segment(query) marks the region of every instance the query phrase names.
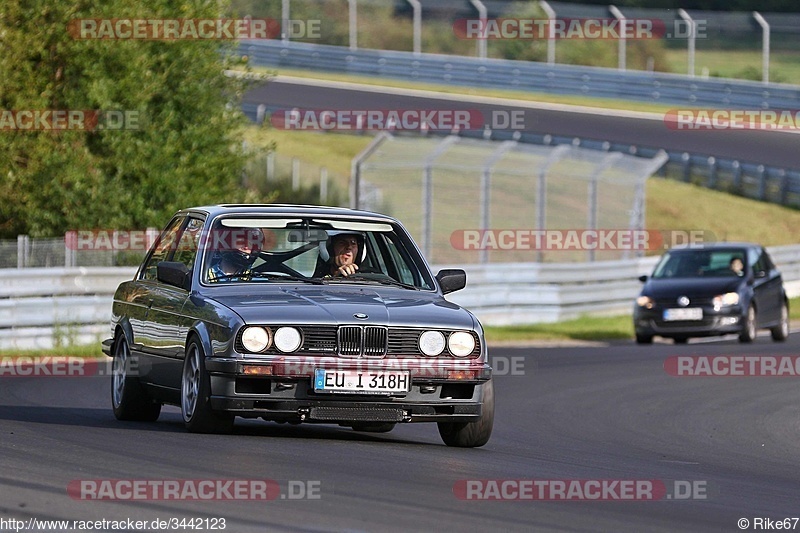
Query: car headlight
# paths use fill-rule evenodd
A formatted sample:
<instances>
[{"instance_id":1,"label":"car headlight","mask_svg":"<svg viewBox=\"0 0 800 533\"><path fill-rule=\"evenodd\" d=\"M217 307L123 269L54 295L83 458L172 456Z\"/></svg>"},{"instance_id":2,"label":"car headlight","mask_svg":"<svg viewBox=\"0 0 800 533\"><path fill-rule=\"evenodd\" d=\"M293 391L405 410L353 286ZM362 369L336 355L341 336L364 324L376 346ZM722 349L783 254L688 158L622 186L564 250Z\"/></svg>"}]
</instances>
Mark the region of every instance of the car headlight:
<instances>
[{"instance_id":1,"label":"car headlight","mask_svg":"<svg viewBox=\"0 0 800 533\"><path fill-rule=\"evenodd\" d=\"M301 335L298 329L291 327L282 327L277 329L274 335L274 344L280 351L286 353L295 351L300 347L301 341Z\"/></svg>"},{"instance_id":2,"label":"car headlight","mask_svg":"<svg viewBox=\"0 0 800 533\"><path fill-rule=\"evenodd\" d=\"M262 327L247 327L242 331L241 339L243 346L250 352L262 352L269 348L271 340L269 330Z\"/></svg>"},{"instance_id":3,"label":"car headlight","mask_svg":"<svg viewBox=\"0 0 800 533\"><path fill-rule=\"evenodd\" d=\"M473 336L467 332L455 332L450 335L448 339L448 348L451 354L457 357L464 357L471 354L475 347L475 341Z\"/></svg>"},{"instance_id":4,"label":"car headlight","mask_svg":"<svg viewBox=\"0 0 800 533\"><path fill-rule=\"evenodd\" d=\"M715 308L720 308L726 306L731 306L736 305L740 302L739 294L735 292L731 292L716 296L713 299L713 304Z\"/></svg>"},{"instance_id":5,"label":"car headlight","mask_svg":"<svg viewBox=\"0 0 800 533\"><path fill-rule=\"evenodd\" d=\"M420 337L418 342L420 351L427 356L436 356L442 353L446 344L444 335L438 331L425 331Z\"/></svg>"},{"instance_id":6,"label":"car headlight","mask_svg":"<svg viewBox=\"0 0 800 533\"><path fill-rule=\"evenodd\" d=\"M639 307L643 307L647 309L652 309L654 306L654 301L651 297L647 296L639 296L636 301L636 302Z\"/></svg>"}]
</instances>

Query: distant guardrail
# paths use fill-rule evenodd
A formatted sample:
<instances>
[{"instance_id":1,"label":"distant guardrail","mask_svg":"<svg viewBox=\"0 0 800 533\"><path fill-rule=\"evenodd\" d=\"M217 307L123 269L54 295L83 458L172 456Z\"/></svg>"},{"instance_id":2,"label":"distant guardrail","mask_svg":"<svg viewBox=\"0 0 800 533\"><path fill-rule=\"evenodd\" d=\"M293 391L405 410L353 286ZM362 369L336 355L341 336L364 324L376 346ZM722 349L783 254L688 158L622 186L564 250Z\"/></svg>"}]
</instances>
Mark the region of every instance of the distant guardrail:
<instances>
[{"instance_id":1,"label":"distant guardrail","mask_svg":"<svg viewBox=\"0 0 800 533\"><path fill-rule=\"evenodd\" d=\"M539 263L467 265L468 286L447 298L470 309L486 325L499 325L558 321L586 314L622 314L631 312L633 301L641 285L636 278L651 271L657 258L649 257L618 261L605 261L590 263ZM0 349L48 348L59 345L96 343L110 335L110 317L113 294L118 284L133 277L136 269L129 267L92 268L0 269ZM800 245L770 247L770 253L783 274L789 297L800 296ZM446 266L436 266L435 271Z\"/></svg>"},{"instance_id":2,"label":"distant guardrail","mask_svg":"<svg viewBox=\"0 0 800 533\"><path fill-rule=\"evenodd\" d=\"M393 51L360 49L354 50L345 47L273 40L241 42L238 53L248 56L250 63L257 66L311 69L322 71L385 77L441 84L536 91L554 94L637 100L655 103L694 106L727 107L738 109L800 109L800 87L786 84L772 84L720 78L700 79L682 75L655 72L621 71L615 69L512 60L493 59Z\"/></svg>"}]
</instances>

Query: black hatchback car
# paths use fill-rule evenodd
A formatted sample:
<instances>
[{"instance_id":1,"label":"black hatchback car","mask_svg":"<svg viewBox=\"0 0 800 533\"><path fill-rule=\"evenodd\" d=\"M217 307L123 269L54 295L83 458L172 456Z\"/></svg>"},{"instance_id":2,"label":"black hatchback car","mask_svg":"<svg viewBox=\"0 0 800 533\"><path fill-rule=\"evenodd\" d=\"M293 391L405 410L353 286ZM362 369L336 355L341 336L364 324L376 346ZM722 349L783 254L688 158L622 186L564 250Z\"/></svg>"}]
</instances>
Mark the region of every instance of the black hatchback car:
<instances>
[{"instance_id":1,"label":"black hatchback car","mask_svg":"<svg viewBox=\"0 0 800 533\"><path fill-rule=\"evenodd\" d=\"M659 261L650 277L642 276L643 288L635 303L633 318L637 343L650 344L655 335L673 339L677 343L686 342L688 338L731 334L738 334L740 342L753 342L757 329L769 329L774 341L784 341L789 334L788 303L781 276L767 252L762 246L746 243L717 243L670 250Z\"/></svg>"},{"instance_id":2,"label":"black hatchback car","mask_svg":"<svg viewBox=\"0 0 800 533\"><path fill-rule=\"evenodd\" d=\"M163 404L179 405L187 430L194 432L231 432L235 416L287 423L333 423L363 431L385 432L405 422L436 422L443 441L449 446L478 447L490 439L494 413L494 392L482 326L471 313L443 297L466 286L465 271L446 268L434 276L402 223L388 216L349 209L282 205L222 205L187 209L176 214L157 239L132 280L120 284L114 297L110 338L103 342L103 351L113 358L112 407L120 420L156 420Z\"/></svg>"}]
</instances>

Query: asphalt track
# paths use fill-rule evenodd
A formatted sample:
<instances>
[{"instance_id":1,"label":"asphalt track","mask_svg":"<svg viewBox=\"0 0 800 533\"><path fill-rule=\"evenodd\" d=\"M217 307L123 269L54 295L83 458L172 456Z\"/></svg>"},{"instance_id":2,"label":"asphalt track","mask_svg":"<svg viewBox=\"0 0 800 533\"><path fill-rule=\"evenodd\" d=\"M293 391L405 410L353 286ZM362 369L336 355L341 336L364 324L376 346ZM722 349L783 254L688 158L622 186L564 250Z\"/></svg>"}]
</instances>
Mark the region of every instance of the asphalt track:
<instances>
[{"instance_id":1,"label":"asphalt track","mask_svg":"<svg viewBox=\"0 0 800 533\"><path fill-rule=\"evenodd\" d=\"M798 137L790 133L747 130L677 131L669 129L663 120L645 119L628 116L615 116L615 112L588 113L559 109L529 108L523 102L503 104L462 101L447 95L410 96L397 93L385 94L381 88L364 89L342 88L315 85L316 81L286 81L278 79L251 89L244 97L244 102L287 108L348 110L433 109L452 110L465 109L481 111L485 119L494 111L510 112L519 109L524 112L523 131L560 136L570 136L696 153L785 168L800 168L796 154Z\"/></svg>"},{"instance_id":2,"label":"asphalt track","mask_svg":"<svg viewBox=\"0 0 800 533\"><path fill-rule=\"evenodd\" d=\"M285 531L738 531L738 519L800 517L800 377L673 377L664 372L664 360L671 355L797 355L800 351L800 335L794 333L786 343L775 343L762 336L750 347L731 341L683 345L659 344L642 348L628 341L592 348L496 348L489 351L498 370L516 357L517 372L496 377L497 404L494 436L484 448L458 449L444 447L433 424L407 424L387 434L367 434L333 426L292 426L238 419L234 435L212 436L185 433L177 409L166 408L156 423L123 423L115 420L110 409L110 377L5 377L0 380L0 519L149 520L177 517L226 518L227 532ZM71 481L85 479L273 479L287 495L290 481L319 481L319 499L257 501L89 501L71 498L65 490ZM478 501L457 499L453 489L459 479L662 480L669 489L675 480L697 482L706 488L706 499L643 501Z\"/></svg>"}]
</instances>

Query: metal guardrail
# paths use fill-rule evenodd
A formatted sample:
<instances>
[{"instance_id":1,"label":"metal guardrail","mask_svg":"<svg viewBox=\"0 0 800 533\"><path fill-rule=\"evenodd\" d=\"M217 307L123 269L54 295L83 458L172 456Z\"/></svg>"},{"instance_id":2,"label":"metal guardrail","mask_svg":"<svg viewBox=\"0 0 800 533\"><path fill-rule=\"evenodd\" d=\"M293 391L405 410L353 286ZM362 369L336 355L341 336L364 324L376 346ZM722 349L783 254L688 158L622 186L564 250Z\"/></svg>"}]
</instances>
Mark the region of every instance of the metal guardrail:
<instances>
[{"instance_id":1,"label":"metal guardrail","mask_svg":"<svg viewBox=\"0 0 800 533\"><path fill-rule=\"evenodd\" d=\"M345 47L273 40L242 42L238 53L248 56L252 65L260 66L311 69L321 71L376 76L450 85L536 91L545 93L635 100L661 104L720 107L740 109L800 109L800 87L786 84L772 84L720 78L701 79L680 75L654 72L626 71L622 72L615 69L521 61L427 54L416 55L411 52L376 50L351 50Z\"/></svg>"},{"instance_id":2,"label":"metal guardrail","mask_svg":"<svg viewBox=\"0 0 800 533\"><path fill-rule=\"evenodd\" d=\"M658 257L647 257L630 260L583 263L542 263L471 265L465 267L469 281L467 288L447 298L471 310L485 325L505 325L550 322L572 319L587 314L627 314L632 312L633 302L641 287L638 276L651 273ZM771 256L782 273L786 290L790 298L800 297L800 245L768 248Z\"/></svg>"},{"instance_id":3,"label":"metal guardrail","mask_svg":"<svg viewBox=\"0 0 800 533\"><path fill-rule=\"evenodd\" d=\"M48 348L73 344L81 345L97 342L108 336L113 293L121 282L132 278L137 269L129 267L63 268L2 269L0 277L0 349L19 349Z\"/></svg>"},{"instance_id":4,"label":"metal guardrail","mask_svg":"<svg viewBox=\"0 0 800 533\"><path fill-rule=\"evenodd\" d=\"M619 314L631 312L633 301L641 285L636 278L651 271L657 257L647 257L628 260L587 263L540 263L471 265L467 267L468 287L447 297L470 309L486 324L497 325L520 323L551 322L572 318L588 313ZM57 345L98 343L109 334L110 315L113 294L118 284L133 277L136 269L128 267L94 268L3 269L0 278L0 349L50 348ZM769 248L770 253L783 274L789 297L800 296L800 245Z\"/></svg>"}]
</instances>

